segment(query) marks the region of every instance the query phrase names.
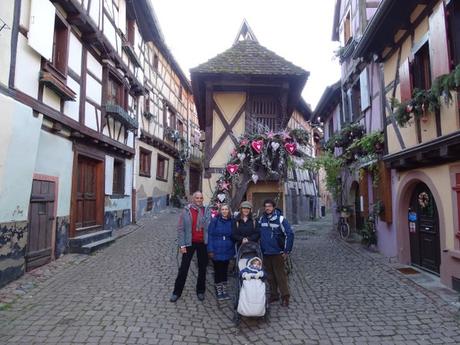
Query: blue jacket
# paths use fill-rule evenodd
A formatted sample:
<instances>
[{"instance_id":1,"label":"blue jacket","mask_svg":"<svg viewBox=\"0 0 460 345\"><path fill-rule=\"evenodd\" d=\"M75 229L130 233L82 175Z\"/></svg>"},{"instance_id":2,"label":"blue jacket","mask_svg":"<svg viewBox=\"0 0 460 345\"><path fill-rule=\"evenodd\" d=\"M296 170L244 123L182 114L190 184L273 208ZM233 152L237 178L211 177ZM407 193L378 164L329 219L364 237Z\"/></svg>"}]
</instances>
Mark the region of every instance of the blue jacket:
<instances>
[{"instance_id":1,"label":"blue jacket","mask_svg":"<svg viewBox=\"0 0 460 345\"><path fill-rule=\"evenodd\" d=\"M263 254L266 255L273 255L283 253L290 253L293 246L294 234L290 225L287 220L281 214L279 210L275 209L271 215L264 214L260 217L259 222L261 237L260 242ZM280 217L283 217L282 223L280 223Z\"/></svg>"},{"instance_id":2,"label":"blue jacket","mask_svg":"<svg viewBox=\"0 0 460 345\"><path fill-rule=\"evenodd\" d=\"M213 259L217 261L226 261L231 259L235 255L235 251L234 242L231 237L232 231L232 219L223 219L220 215L213 219L212 219L210 224L208 228L208 252L214 254Z\"/></svg>"}]
</instances>

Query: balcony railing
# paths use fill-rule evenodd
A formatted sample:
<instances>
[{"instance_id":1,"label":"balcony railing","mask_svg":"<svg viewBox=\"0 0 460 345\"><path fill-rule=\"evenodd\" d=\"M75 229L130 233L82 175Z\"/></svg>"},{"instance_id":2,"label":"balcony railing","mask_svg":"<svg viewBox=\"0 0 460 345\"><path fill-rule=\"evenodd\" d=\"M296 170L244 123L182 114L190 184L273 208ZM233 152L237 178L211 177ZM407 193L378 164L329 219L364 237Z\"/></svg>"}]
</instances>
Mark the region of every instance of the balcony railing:
<instances>
[{"instance_id":1,"label":"balcony railing","mask_svg":"<svg viewBox=\"0 0 460 345\"><path fill-rule=\"evenodd\" d=\"M129 129L137 129L138 127L137 119L134 118L129 115L127 111L117 104L109 103L105 105L105 107L106 113L109 114Z\"/></svg>"}]
</instances>

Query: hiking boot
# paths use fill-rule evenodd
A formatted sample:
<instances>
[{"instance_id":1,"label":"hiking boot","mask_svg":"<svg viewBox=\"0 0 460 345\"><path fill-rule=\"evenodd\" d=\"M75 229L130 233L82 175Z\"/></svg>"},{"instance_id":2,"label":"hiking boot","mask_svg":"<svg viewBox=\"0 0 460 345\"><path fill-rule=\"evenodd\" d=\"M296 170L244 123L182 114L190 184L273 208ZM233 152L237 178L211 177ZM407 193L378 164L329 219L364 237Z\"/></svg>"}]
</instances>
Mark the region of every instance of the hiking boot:
<instances>
[{"instance_id":1,"label":"hiking boot","mask_svg":"<svg viewBox=\"0 0 460 345\"><path fill-rule=\"evenodd\" d=\"M169 301L173 303L177 302L177 300L178 300L180 296L173 294L172 294L169 300Z\"/></svg>"},{"instance_id":2,"label":"hiking boot","mask_svg":"<svg viewBox=\"0 0 460 345\"><path fill-rule=\"evenodd\" d=\"M281 306L286 307L290 306L289 305L289 297L291 296L283 296L282 299Z\"/></svg>"},{"instance_id":3,"label":"hiking boot","mask_svg":"<svg viewBox=\"0 0 460 345\"><path fill-rule=\"evenodd\" d=\"M222 298L220 299L225 300L231 299L230 298L230 297L227 291L227 282L224 282L221 284L222 288Z\"/></svg>"},{"instance_id":4,"label":"hiking boot","mask_svg":"<svg viewBox=\"0 0 460 345\"><path fill-rule=\"evenodd\" d=\"M197 293L197 297L199 301L204 301L205 298L204 293Z\"/></svg>"}]
</instances>

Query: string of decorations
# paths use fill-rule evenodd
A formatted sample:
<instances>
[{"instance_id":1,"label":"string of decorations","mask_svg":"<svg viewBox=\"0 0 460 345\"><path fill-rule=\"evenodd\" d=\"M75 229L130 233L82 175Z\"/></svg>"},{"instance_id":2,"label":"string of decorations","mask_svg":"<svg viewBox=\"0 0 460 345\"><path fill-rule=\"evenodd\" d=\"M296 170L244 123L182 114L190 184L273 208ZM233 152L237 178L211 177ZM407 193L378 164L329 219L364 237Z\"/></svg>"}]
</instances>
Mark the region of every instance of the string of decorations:
<instances>
[{"instance_id":1,"label":"string of decorations","mask_svg":"<svg viewBox=\"0 0 460 345\"><path fill-rule=\"evenodd\" d=\"M299 146L307 145L309 141L309 136L308 132L302 129L294 129L290 131L286 130L279 132L274 132L270 131L266 133L246 134L238 138L237 145L231 153L222 175L218 178L211 202L216 204L230 201L232 188L241 187L242 175L247 174L255 185L262 176L284 180L287 167L296 165L294 156L304 156L298 149Z\"/></svg>"}]
</instances>

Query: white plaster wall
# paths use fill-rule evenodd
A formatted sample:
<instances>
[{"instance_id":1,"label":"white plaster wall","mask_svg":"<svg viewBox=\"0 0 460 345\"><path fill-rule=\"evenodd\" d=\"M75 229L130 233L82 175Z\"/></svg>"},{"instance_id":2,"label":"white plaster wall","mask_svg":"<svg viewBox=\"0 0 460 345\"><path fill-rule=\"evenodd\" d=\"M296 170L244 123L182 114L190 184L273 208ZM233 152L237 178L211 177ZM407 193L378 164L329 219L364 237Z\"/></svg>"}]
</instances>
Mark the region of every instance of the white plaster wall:
<instances>
[{"instance_id":1,"label":"white plaster wall","mask_svg":"<svg viewBox=\"0 0 460 345\"><path fill-rule=\"evenodd\" d=\"M68 64L69 68L79 76L81 75L81 71L82 51L82 45L81 43L76 36L72 33L70 33L69 46L69 55Z\"/></svg>"},{"instance_id":2,"label":"white plaster wall","mask_svg":"<svg viewBox=\"0 0 460 345\"><path fill-rule=\"evenodd\" d=\"M103 33L109 41L111 45L115 48L117 47L116 42L116 34L114 26L112 24L109 19L105 14L104 17L104 29Z\"/></svg>"},{"instance_id":3,"label":"white plaster wall","mask_svg":"<svg viewBox=\"0 0 460 345\"><path fill-rule=\"evenodd\" d=\"M28 209L37 149L42 121L42 116L34 117L32 113L32 109L21 104L4 95L0 94L0 103L2 108L0 134L0 222L20 221L28 219Z\"/></svg>"},{"instance_id":4,"label":"white plaster wall","mask_svg":"<svg viewBox=\"0 0 460 345\"><path fill-rule=\"evenodd\" d=\"M102 91L102 87L101 84L90 75L88 73L87 78L87 82L86 86L87 86L86 96L93 101L99 105L101 104Z\"/></svg>"},{"instance_id":5,"label":"white plaster wall","mask_svg":"<svg viewBox=\"0 0 460 345\"><path fill-rule=\"evenodd\" d=\"M102 66L96 59L92 54L88 53L87 58L87 66L88 70L92 72L95 76L101 80L102 80Z\"/></svg>"},{"instance_id":6,"label":"white plaster wall","mask_svg":"<svg viewBox=\"0 0 460 345\"><path fill-rule=\"evenodd\" d=\"M38 81L40 69L40 62L41 58L38 53L31 49L27 43L27 39L21 34L19 34L17 51L17 55L15 77L15 86L18 90L22 91L32 97L37 99L38 91ZM24 66L28 66L25 69Z\"/></svg>"},{"instance_id":7,"label":"white plaster wall","mask_svg":"<svg viewBox=\"0 0 460 345\"><path fill-rule=\"evenodd\" d=\"M42 130L40 134L38 149L35 167L35 173L48 175L59 178L58 183L58 193L57 216L68 216L70 213L71 191L72 181L73 155L72 142L66 139Z\"/></svg>"},{"instance_id":8,"label":"white plaster wall","mask_svg":"<svg viewBox=\"0 0 460 345\"><path fill-rule=\"evenodd\" d=\"M76 101L66 101L64 104L64 114L68 116L76 121L79 121L79 117L80 95L80 84L69 76L67 78L67 84L76 94Z\"/></svg>"},{"instance_id":9,"label":"white plaster wall","mask_svg":"<svg viewBox=\"0 0 460 345\"><path fill-rule=\"evenodd\" d=\"M43 90L43 103L58 111L60 111L60 104L61 100L59 96L53 91L47 87L45 86Z\"/></svg>"},{"instance_id":10,"label":"white plaster wall","mask_svg":"<svg viewBox=\"0 0 460 345\"><path fill-rule=\"evenodd\" d=\"M97 131L98 127L97 126L97 120L96 111L94 106L87 102L85 104L85 125L88 127Z\"/></svg>"},{"instance_id":11,"label":"white plaster wall","mask_svg":"<svg viewBox=\"0 0 460 345\"><path fill-rule=\"evenodd\" d=\"M127 197L119 198L106 198L106 201L104 209L105 212L120 210L131 209L131 196L125 196Z\"/></svg>"},{"instance_id":12,"label":"white plaster wall","mask_svg":"<svg viewBox=\"0 0 460 345\"><path fill-rule=\"evenodd\" d=\"M10 48L11 50L11 30L3 29L0 33L0 52L2 52L0 55L0 83L6 85L8 84L10 63L11 59ZM11 28L13 20L14 2L13 0L4 0L0 2L0 12L2 20Z\"/></svg>"}]
</instances>

